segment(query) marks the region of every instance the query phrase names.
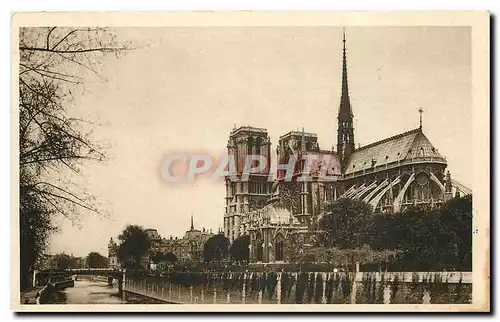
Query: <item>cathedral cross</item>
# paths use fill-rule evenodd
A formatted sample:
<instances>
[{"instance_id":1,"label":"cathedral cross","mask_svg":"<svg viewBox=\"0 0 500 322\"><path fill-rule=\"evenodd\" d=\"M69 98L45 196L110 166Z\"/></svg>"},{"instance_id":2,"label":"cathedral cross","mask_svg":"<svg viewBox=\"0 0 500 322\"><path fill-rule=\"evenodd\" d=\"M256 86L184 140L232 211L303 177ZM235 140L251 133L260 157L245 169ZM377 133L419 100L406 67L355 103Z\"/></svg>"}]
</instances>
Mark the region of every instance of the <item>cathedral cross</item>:
<instances>
[{"instance_id":1,"label":"cathedral cross","mask_svg":"<svg viewBox=\"0 0 500 322\"><path fill-rule=\"evenodd\" d=\"M421 106L418 111L420 115L420 128L422 128L422 115L424 111Z\"/></svg>"}]
</instances>

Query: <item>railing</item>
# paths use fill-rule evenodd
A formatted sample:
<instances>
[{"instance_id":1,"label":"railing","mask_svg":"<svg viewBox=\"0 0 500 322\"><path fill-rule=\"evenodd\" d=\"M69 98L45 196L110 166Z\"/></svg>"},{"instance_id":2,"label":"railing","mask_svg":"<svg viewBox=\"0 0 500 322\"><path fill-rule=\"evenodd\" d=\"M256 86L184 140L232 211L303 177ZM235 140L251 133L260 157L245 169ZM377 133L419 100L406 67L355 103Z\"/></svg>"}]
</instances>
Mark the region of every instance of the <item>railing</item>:
<instances>
[{"instance_id":1,"label":"railing","mask_svg":"<svg viewBox=\"0 0 500 322\"><path fill-rule=\"evenodd\" d=\"M335 273L331 272L273 273L258 273L246 272L244 273L178 273L163 278L147 277L138 278L130 276L125 279L124 291L131 292L168 303L216 304L290 304L313 303L318 304L353 303L469 303L471 299L472 285L472 272L381 272Z\"/></svg>"}]
</instances>

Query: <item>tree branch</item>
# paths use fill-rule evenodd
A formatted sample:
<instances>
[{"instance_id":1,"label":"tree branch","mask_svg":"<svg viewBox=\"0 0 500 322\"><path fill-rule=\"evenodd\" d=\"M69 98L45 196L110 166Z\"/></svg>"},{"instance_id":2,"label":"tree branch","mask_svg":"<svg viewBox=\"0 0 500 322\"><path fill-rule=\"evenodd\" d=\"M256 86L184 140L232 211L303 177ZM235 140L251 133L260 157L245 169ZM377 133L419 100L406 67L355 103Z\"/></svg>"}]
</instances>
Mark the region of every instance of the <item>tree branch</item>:
<instances>
[{"instance_id":1,"label":"tree branch","mask_svg":"<svg viewBox=\"0 0 500 322\"><path fill-rule=\"evenodd\" d=\"M126 50L129 48L123 47L110 47L90 48L86 49L70 50L65 50L49 49L37 47L25 47L23 46L19 48L22 51L34 51L49 52L63 54L73 54L77 53L96 52L116 52Z\"/></svg>"}]
</instances>

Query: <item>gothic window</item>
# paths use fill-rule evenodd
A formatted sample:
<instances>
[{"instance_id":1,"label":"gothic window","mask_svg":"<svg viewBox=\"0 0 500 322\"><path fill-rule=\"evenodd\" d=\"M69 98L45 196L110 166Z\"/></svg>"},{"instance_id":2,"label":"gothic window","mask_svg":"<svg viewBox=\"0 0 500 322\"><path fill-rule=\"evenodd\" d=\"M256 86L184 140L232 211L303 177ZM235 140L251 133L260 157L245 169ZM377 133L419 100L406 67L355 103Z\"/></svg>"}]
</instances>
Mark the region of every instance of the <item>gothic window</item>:
<instances>
[{"instance_id":1,"label":"gothic window","mask_svg":"<svg viewBox=\"0 0 500 322\"><path fill-rule=\"evenodd\" d=\"M262 243L258 243L257 247L257 251L256 260L259 261L263 261L263 248Z\"/></svg>"},{"instance_id":2,"label":"gothic window","mask_svg":"<svg viewBox=\"0 0 500 322\"><path fill-rule=\"evenodd\" d=\"M262 237L260 233L257 233L255 237L256 237L254 241L254 245L253 249L255 250L255 255L256 261L263 261L263 241Z\"/></svg>"},{"instance_id":3,"label":"gothic window","mask_svg":"<svg viewBox=\"0 0 500 322\"><path fill-rule=\"evenodd\" d=\"M261 153L261 143L262 139L261 138L257 138L256 141L256 155L260 155Z\"/></svg>"},{"instance_id":4,"label":"gothic window","mask_svg":"<svg viewBox=\"0 0 500 322\"><path fill-rule=\"evenodd\" d=\"M247 154L250 155L252 154L252 149L254 142L253 137L249 137L247 141Z\"/></svg>"},{"instance_id":5,"label":"gothic window","mask_svg":"<svg viewBox=\"0 0 500 322\"><path fill-rule=\"evenodd\" d=\"M275 246L275 260L278 261L282 261L284 258L284 245L283 238L282 236L278 236L276 239Z\"/></svg>"}]
</instances>

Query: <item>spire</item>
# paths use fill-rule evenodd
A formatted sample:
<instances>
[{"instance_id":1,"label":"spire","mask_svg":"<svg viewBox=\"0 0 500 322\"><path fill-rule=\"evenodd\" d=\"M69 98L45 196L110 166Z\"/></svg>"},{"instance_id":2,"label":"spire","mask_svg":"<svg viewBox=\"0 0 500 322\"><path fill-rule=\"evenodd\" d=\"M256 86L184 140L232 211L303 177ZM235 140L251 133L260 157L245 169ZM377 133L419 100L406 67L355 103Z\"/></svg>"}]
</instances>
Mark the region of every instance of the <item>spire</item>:
<instances>
[{"instance_id":1,"label":"spire","mask_svg":"<svg viewBox=\"0 0 500 322\"><path fill-rule=\"evenodd\" d=\"M191 231L195 230L194 229L193 216L193 215L191 215Z\"/></svg>"},{"instance_id":2,"label":"spire","mask_svg":"<svg viewBox=\"0 0 500 322\"><path fill-rule=\"evenodd\" d=\"M347 65L346 48L345 27L343 30L343 50L342 59L343 63L342 70L342 88L341 101L339 111L339 118L344 119L352 117L352 113L350 103L349 93L348 86L348 76Z\"/></svg>"},{"instance_id":3,"label":"spire","mask_svg":"<svg viewBox=\"0 0 500 322\"><path fill-rule=\"evenodd\" d=\"M342 173L344 172L350 155L354 152L355 148L353 121L353 115L350 102L348 86L347 64L346 49L346 44L345 29L343 29L343 33L342 40L343 44L342 53L342 89L338 117L337 142L337 152L341 161L341 167Z\"/></svg>"}]
</instances>

